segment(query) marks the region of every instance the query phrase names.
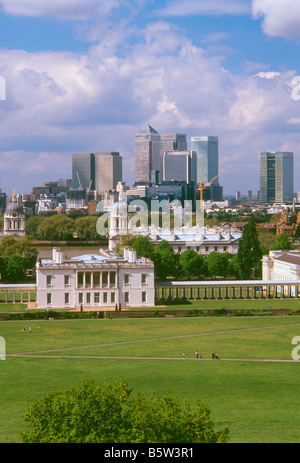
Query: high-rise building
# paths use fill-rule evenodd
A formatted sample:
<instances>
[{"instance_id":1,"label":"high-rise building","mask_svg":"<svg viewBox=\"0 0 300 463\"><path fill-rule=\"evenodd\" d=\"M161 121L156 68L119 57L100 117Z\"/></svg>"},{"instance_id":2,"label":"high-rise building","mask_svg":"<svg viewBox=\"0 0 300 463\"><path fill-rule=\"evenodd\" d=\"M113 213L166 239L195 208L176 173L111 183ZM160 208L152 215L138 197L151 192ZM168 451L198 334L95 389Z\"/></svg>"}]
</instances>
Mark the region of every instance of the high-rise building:
<instances>
[{"instance_id":1,"label":"high-rise building","mask_svg":"<svg viewBox=\"0 0 300 463\"><path fill-rule=\"evenodd\" d=\"M263 202L282 204L292 202L294 193L293 152L262 152L260 155L260 200Z\"/></svg>"},{"instance_id":2,"label":"high-rise building","mask_svg":"<svg viewBox=\"0 0 300 463\"><path fill-rule=\"evenodd\" d=\"M163 181L163 160L164 152L169 151L187 151L187 139L185 134L171 133L165 133L161 135L160 146L160 150L159 173L159 182Z\"/></svg>"},{"instance_id":3,"label":"high-rise building","mask_svg":"<svg viewBox=\"0 0 300 463\"><path fill-rule=\"evenodd\" d=\"M197 184L201 183L205 184L209 183L211 184L210 188L206 188L205 194L209 200L216 201L223 201L223 188L219 185L219 181L218 177L219 173L218 136L195 136L191 138L191 150L196 151L197 155Z\"/></svg>"},{"instance_id":4,"label":"high-rise building","mask_svg":"<svg viewBox=\"0 0 300 463\"><path fill-rule=\"evenodd\" d=\"M72 183L74 189L85 189L96 190L99 194L103 195L106 190L111 190L116 188L118 182L122 180L122 158L118 152L105 152L99 153L74 153L72 157Z\"/></svg>"},{"instance_id":5,"label":"high-rise building","mask_svg":"<svg viewBox=\"0 0 300 463\"><path fill-rule=\"evenodd\" d=\"M101 153L94 153L95 161L95 189L100 195L104 195L107 190L111 190L116 189L118 182L122 182L122 158L118 152L105 152Z\"/></svg>"},{"instance_id":6,"label":"high-rise building","mask_svg":"<svg viewBox=\"0 0 300 463\"><path fill-rule=\"evenodd\" d=\"M75 190L80 188L85 189L91 186L91 190L95 190L95 158L93 153L73 153L72 158L72 185Z\"/></svg>"},{"instance_id":7,"label":"high-rise building","mask_svg":"<svg viewBox=\"0 0 300 463\"><path fill-rule=\"evenodd\" d=\"M196 169L197 161L196 152L192 151L165 151L163 157L163 182L174 181L182 181L188 183L194 182L196 185Z\"/></svg>"},{"instance_id":8,"label":"high-rise building","mask_svg":"<svg viewBox=\"0 0 300 463\"><path fill-rule=\"evenodd\" d=\"M154 129L149 125L147 125L146 129L143 129L136 134L135 139L135 183L151 183L151 171L159 171L160 138L160 134Z\"/></svg>"}]
</instances>

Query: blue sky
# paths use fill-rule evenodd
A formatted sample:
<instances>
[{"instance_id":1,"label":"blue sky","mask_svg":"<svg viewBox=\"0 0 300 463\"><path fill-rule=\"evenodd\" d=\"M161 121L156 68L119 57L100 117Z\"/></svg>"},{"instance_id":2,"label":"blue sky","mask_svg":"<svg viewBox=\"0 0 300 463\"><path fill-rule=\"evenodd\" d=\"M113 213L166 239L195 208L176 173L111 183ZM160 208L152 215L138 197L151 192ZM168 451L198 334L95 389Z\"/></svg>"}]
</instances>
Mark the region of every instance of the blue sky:
<instances>
[{"instance_id":1,"label":"blue sky","mask_svg":"<svg viewBox=\"0 0 300 463\"><path fill-rule=\"evenodd\" d=\"M295 156L295 191L300 191L298 178L300 138L300 101L292 99L293 77L300 75L300 5L298 0L169 0L165 1L123 0L0 0L0 74L6 81L6 100L0 100L0 187L10 195L14 187L21 193L30 193L32 187L60 177L71 177L71 156L73 152L118 151L123 156L124 180L130 185L134 180L134 135L149 122L159 132L180 132L189 135L219 135L220 182L226 195L239 190L246 194L249 189L259 190L259 152L266 150L280 150L293 151Z\"/></svg>"}]
</instances>

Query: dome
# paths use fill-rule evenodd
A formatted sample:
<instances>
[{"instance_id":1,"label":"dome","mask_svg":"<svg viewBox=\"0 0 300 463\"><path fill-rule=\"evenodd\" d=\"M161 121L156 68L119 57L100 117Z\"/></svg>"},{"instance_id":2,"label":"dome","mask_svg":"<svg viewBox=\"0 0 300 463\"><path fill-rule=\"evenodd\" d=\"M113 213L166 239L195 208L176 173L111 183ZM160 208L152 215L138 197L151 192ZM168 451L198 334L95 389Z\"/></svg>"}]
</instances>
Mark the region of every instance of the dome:
<instances>
[{"instance_id":1,"label":"dome","mask_svg":"<svg viewBox=\"0 0 300 463\"><path fill-rule=\"evenodd\" d=\"M24 214L24 211L22 206L17 203L9 203L6 209L6 214L14 214L12 213L20 214Z\"/></svg>"},{"instance_id":2,"label":"dome","mask_svg":"<svg viewBox=\"0 0 300 463\"><path fill-rule=\"evenodd\" d=\"M24 212L23 207L19 204L18 204L16 195L14 190L13 198L12 196L12 202L9 203L6 208L5 214L11 215L14 214L19 214L17 215L24 214Z\"/></svg>"}]
</instances>

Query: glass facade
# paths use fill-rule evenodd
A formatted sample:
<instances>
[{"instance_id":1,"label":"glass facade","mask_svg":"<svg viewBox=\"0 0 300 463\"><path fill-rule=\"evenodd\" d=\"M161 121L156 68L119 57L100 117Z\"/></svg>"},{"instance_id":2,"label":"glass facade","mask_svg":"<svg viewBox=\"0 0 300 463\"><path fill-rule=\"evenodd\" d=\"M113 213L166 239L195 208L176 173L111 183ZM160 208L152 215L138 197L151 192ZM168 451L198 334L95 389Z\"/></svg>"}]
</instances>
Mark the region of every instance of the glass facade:
<instances>
[{"instance_id":1,"label":"glass facade","mask_svg":"<svg viewBox=\"0 0 300 463\"><path fill-rule=\"evenodd\" d=\"M164 152L169 151L187 151L187 143L186 134L170 133L161 134L160 146L160 150L159 173L159 181L162 182L163 180L163 158Z\"/></svg>"},{"instance_id":2,"label":"glass facade","mask_svg":"<svg viewBox=\"0 0 300 463\"><path fill-rule=\"evenodd\" d=\"M218 137L212 136L201 136L197 137L191 137L191 149L197 153L197 183L201 182L206 183L210 182L213 178L217 176L219 172L218 157ZM212 182L212 185L219 185L218 178Z\"/></svg>"},{"instance_id":3,"label":"glass facade","mask_svg":"<svg viewBox=\"0 0 300 463\"><path fill-rule=\"evenodd\" d=\"M294 164L292 152L262 152L260 155L260 199L264 202L282 204L292 202L294 193L294 181L293 164Z\"/></svg>"}]
</instances>

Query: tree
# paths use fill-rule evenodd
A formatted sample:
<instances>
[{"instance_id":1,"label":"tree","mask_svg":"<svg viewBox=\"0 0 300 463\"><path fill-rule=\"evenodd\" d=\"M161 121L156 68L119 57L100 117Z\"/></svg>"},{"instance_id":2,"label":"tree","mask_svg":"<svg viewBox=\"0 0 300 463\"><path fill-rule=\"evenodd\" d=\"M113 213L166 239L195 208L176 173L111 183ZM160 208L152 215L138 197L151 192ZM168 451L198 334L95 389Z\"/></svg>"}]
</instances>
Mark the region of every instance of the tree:
<instances>
[{"instance_id":1,"label":"tree","mask_svg":"<svg viewBox=\"0 0 300 463\"><path fill-rule=\"evenodd\" d=\"M116 245L114 249L114 251L118 254L123 255L124 249L127 246L132 246L132 244L136 238L134 235L126 234L128 235L121 235L120 238L119 242Z\"/></svg>"},{"instance_id":2,"label":"tree","mask_svg":"<svg viewBox=\"0 0 300 463\"><path fill-rule=\"evenodd\" d=\"M259 271L261 267L262 251L259 241L258 236L255 220L252 215L244 229L242 237L239 242L238 257L238 262L239 268L240 278L244 279L248 279L252 276L254 271Z\"/></svg>"},{"instance_id":3,"label":"tree","mask_svg":"<svg viewBox=\"0 0 300 463\"><path fill-rule=\"evenodd\" d=\"M155 246L154 251L154 260L155 274L160 280L164 280L168 277L175 275L177 271L176 266L177 260L174 253L172 246L168 242L167 240L162 240Z\"/></svg>"},{"instance_id":4,"label":"tree","mask_svg":"<svg viewBox=\"0 0 300 463\"><path fill-rule=\"evenodd\" d=\"M96 226L98 218L99 217L93 216L87 216L83 217L77 217L75 220L75 230L74 230L77 235L78 238L82 240L96 240L100 238L99 234L97 232Z\"/></svg>"},{"instance_id":5,"label":"tree","mask_svg":"<svg viewBox=\"0 0 300 463\"><path fill-rule=\"evenodd\" d=\"M189 279L195 277L199 278L204 273L205 265L204 257L200 255L195 251L191 249L188 249L178 256L179 264L178 262L180 272L182 276Z\"/></svg>"},{"instance_id":6,"label":"tree","mask_svg":"<svg viewBox=\"0 0 300 463\"><path fill-rule=\"evenodd\" d=\"M208 272L213 278L217 276L220 276L225 278L228 272L229 268L229 256L231 256L227 253L223 253L223 254L217 252L213 252L208 255L207 260L207 262L206 260Z\"/></svg>"},{"instance_id":7,"label":"tree","mask_svg":"<svg viewBox=\"0 0 300 463\"><path fill-rule=\"evenodd\" d=\"M71 386L63 390L54 390L34 403L29 405L24 417L25 422L29 423L29 430L20 433L22 443L206 443L229 442L229 432L227 428L216 432L214 422L210 415L210 409L198 399L196 410L192 411L189 402L182 403L170 390L164 397L154 392L149 399L142 393L137 393L130 389L125 379L121 379L112 383L105 382L103 387L95 385L93 380L85 380L80 387Z\"/></svg>"},{"instance_id":8,"label":"tree","mask_svg":"<svg viewBox=\"0 0 300 463\"><path fill-rule=\"evenodd\" d=\"M5 270L5 278L10 281L15 282L23 280L25 276L24 267L24 261L22 257L16 254L12 254L8 259Z\"/></svg>"},{"instance_id":9,"label":"tree","mask_svg":"<svg viewBox=\"0 0 300 463\"><path fill-rule=\"evenodd\" d=\"M1 270L1 274L7 278L6 273L6 267L8 263L8 260L11 255L17 255L21 257L23 261L23 265L24 271L34 269L36 262L38 251L33 245L29 237L28 236L17 238L10 236L3 236L0 242ZM23 274L24 279L25 274Z\"/></svg>"},{"instance_id":10,"label":"tree","mask_svg":"<svg viewBox=\"0 0 300 463\"><path fill-rule=\"evenodd\" d=\"M56 216L45 217L44 219L38 226L37 232L39 236L46 239L57 240L69 240L73 239L74 234L75 230L75 224L74 220L64 215L54 215Z\"/></svg>"},{"instance_id":11,"label":"tree","mask_svg":"<svg viewBox=\"0 0 300 463\"><path fill-rule=\"evenodd\" d=\"M132 243L132 248L136 249L137 253L137 257L144 257L153 260L154 256L154 248L149 239L145 236L138 236Z\"/></svg>"},{"instance_id":12,"label":"tree","mask_svg":"<svg viewBox=\"0 0 300 463\"><path fill-rule=\"evenodd\" d=\"M285 234L281 234L277 235L271 248L273 250L292 250L294 247L289 236Z\"/></svg>"}]
</instances>

